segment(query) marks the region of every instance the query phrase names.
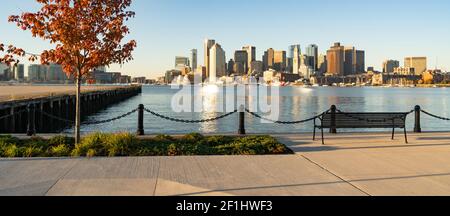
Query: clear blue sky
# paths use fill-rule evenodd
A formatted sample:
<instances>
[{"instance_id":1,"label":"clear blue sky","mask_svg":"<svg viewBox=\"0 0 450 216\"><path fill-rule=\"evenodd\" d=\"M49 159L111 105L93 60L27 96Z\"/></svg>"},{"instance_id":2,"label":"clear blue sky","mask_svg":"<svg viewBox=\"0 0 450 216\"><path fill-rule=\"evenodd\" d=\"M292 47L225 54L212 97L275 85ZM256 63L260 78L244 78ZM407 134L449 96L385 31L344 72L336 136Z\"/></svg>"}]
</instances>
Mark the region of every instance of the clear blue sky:
<instances>
[{"instance_id":1,"label":"clear blue sky","mask_svg":"<svg viewBox=\"0 0 450 216\"><path fill-rule=\"evenodd\" d=\"M258 60L267 48L281 49L286 50L290 44L301 44L303 50L306 44L316 43L323 54L334 42L339 41L345 45L351 45L366 51L366 65L380 69L383 59L396 59L402 62L405 56L428 56L429 68L435 68L437 58L438 67L450 70L450 0L379 0L375 1L345 0L338 1L334 0L167 0L134 0L132 9L136 11L136 18L129 22L132 33L129 37L137 40L138 47L134 54L135 60L121 67L117 65L112 66L110 71L120 71L133 76L157 77L163 74L165 70L173 68L175 55L189 56L189 49L195 48L199 50L199 64L203 64L203 38L213 38L223 46L229 60L233 55L234 51L248 44L256 46ZM14 24L6 22L9 14L18 14L22 11L34 11L37 7L33 0L22 0L18 1L0 0L0 40L22 47L31 52L38 52L48 46L46 42L31 37L29 32L22 32Z\"/></svg>"}]
</instances>

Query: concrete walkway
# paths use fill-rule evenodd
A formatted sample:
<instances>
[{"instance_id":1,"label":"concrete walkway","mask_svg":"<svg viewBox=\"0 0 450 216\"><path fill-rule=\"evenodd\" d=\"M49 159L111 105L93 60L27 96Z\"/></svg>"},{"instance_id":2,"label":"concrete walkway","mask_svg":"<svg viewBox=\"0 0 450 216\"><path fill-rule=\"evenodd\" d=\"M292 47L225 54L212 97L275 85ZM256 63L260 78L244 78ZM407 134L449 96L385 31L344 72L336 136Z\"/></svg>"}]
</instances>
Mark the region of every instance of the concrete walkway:
<instances>
[{"instance_id":1,"label":"concrete walkway","mask_svg":"<svg viewBox=\"0 0 450 216\"><path fill-rule=\"evenodd\" d=\"M327 146L322 146L319 141L311 142L311 134L289 135L276 135L279 140L289 145L296 153L295 155L271 156L149 157L108 158L80 159L0 159L0 195L139 195L247 195L251 196L288 195L348 195L352 196L385 195L450 195L450 133L438 133L410 134L410 144L405 144L400 135L398 140L391 141L389 133L368 133L366 134L340 134L327 137Z\"/></svg>"}]
</instances>

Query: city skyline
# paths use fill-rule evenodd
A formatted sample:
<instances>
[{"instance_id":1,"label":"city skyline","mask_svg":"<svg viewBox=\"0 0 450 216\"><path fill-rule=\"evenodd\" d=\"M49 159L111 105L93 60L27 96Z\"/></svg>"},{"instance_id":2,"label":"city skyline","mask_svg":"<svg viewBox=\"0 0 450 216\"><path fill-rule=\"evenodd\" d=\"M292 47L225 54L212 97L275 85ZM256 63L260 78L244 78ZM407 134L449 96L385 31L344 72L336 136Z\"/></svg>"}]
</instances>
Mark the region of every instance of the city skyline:
<instances>
[{"instance_id":1,"label":"city skyline","mask_svg":"<svg viewBox=\"0 0 450 216\"><path fill-rule=\"evenodd\" d=\"M122 66L114 65L108 71L119 71L132 76L145 76L151 78L162 76L166 70L172 69L174 56L190 57L190 49L199 49L197 65L204 65L203 42L205 38L214 39L220 43L226 54L227 61L233 57L234 51L248 45L256 46L256 60L262 60L262 56L268 48L287 51L290 45L300 44L303 52L309 44L318 44L319 54L325 54L327 49L335 42L351 45L366 51L366 66L372 66L381 71L384 60L393 59L402 62L405 56L427 56L430 69L436 67L447 71L450 67L450 55L445 51L450 50L450 45L442 35L448 35L450 31L447 27L450 22L450 15L444 13L446 6L450 6L450 2L437 0L428 2L410 1L408 5L401 1L358 2L351 0L340 2L326 0L313 2L295 1L258 1L234 2L240 5L239 10L232 10L233 0L225 4L201 0L190 2L173 0L165 1L145 1L135 0L131 9L137 12L136 18L129 22L131 33L130 38L138 40L138 47L134 55L135 60ZM0 34L4 43L11 43L23 48L32 53L47 48L47 43L37 39L31 39L29 32L23 32L11 23L7 23L8 15L19 14L23 11L35 11L37 7L35 1L28 0L13 2L3 0L3 6L0 10ZM267 16L266 11L284 11L283 16ZM234 20L249 19L251 24L236 25ZM295 25L300 21L306 25ZM250 12L241 14L242 9ZM187 10L193 10L199 13L191 13ZM180 24L181 17L185 24Z\"/></svg>"}]
</instances>

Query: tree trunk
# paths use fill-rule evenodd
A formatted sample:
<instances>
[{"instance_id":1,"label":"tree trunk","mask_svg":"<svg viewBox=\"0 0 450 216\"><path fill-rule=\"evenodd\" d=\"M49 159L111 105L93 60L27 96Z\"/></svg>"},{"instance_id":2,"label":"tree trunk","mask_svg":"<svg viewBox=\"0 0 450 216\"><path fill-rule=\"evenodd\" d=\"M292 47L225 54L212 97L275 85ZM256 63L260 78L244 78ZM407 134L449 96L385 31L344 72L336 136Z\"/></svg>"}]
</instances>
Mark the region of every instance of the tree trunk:
<instances>
[{"instance_id":1,"label":"tree trunk","mask_svg":"<svg viewBox=\"0 0 450 216\"><path fill-rule=\"evenodd\" d=\"M81 121L81 99L80 101L81 95L81 79L82 78L78 77L76 79L76 84L77 88L76 93L76 110L75 129L75 144L79 144L81 139L80 131Z\"/></svg>"}]
</instances>

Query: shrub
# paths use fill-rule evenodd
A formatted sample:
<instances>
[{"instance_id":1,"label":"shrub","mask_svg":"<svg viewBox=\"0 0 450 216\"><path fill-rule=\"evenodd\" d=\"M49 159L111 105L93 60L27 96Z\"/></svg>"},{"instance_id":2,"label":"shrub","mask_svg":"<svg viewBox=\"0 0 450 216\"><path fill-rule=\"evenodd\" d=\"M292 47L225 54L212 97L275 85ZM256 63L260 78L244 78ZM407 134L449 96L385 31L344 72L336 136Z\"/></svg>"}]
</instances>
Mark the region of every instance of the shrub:
<instances>
[{"instance_id":1,"label":"shrub","mask_svg":"<svg viewBox=\"0 0 450 216\"><path fill-rule=\"evenodd\" d=\"M133 135L129 133L120 133L118 134L113 134L107 137L107 139L103 141L102 145L103 144L107 154L111 157L114 156L124 156L128 155L132 152L137 148L139 143L135 135Z\"/></svg>"},{"instance_id":2,"label":"shrub","mask_svg":"<svg viewBox=\"0 0 450 216\"><path fill-rule=\"evenodd\" d=\"M177 145L173 143L174 144L170 144L167 149L167 155L170 156L176 156L180 155L179 150Z\"/></svg>"},{"instance_id":3,"label":"shrub","mask_svg":"<svg viewBox=\"0 0 450 216\"><path fill-rule=\"evenodd\" d=\"M44 156L42 147L32 146L33 145L29 146L28 146L20 148L20 152L22 152L22 156L25 157L35 157Z\"/></svg>"},{"instance_id":4,"label":"shrub","mask_svg":"<svg viewBox=\"0 0 450 216\"><path fill-rule=\"evenodd\" d=\"M72 156L77 156L75 157L84 156L88 156L88 151L93 150L98 150L93 154L96 155L96 154L104 151L103 146L103 142L108 139L109 135L101 133L94 133L89 135L88 135L82 139L80 143L76 145L75 146L74 150L72 152Z\"/></svg>"},{"instance_id":5,"label":"shrub","mask_svg":"<svg viewBox=\"0 0 450 216\"><path fill-rule=\"evenodd\" d=\"M19 157L20 155L20 151L19 147L16 147L18 146L14 144L12 145L7 145L7 146L3 148L3 156L6 157L11 157L9 158L15 157Z\"/></svg>"},{"instance_id":6,"label":"shrub","mask_svg":"<svg viewBox=\"0 0 450 216\"><path fill-rule=\"evenodd\" d=\"M192 134L188 134L182 137L181 140L186 143L197 144L195 143L200 143L204 138L204 136L198 133L190 133Z\"/></svg>"},{"instance_id":7,"label":"shrub","mask_svg":"<svg viewBox=\"0 0 450 216\"><path fill-rule=\"evenodd\" d=\"M54 147L62 145L73 146L75 141L74 138L70 138L66 136L60 135L53 137L48 140L48 145Z\"/></svg>"},{"instance_id":8,"label":"shrub","mask_svg":"<svg viewBox=\"0 0 450 216\"><path fill-rule=\"evenodd\" d=\"M63 144L59 144L61 145L55 146L50 147L49 152L50 155L54 157L65 157L70 155L70 149L67 145Z\"/></svg>"}]
</instances>

